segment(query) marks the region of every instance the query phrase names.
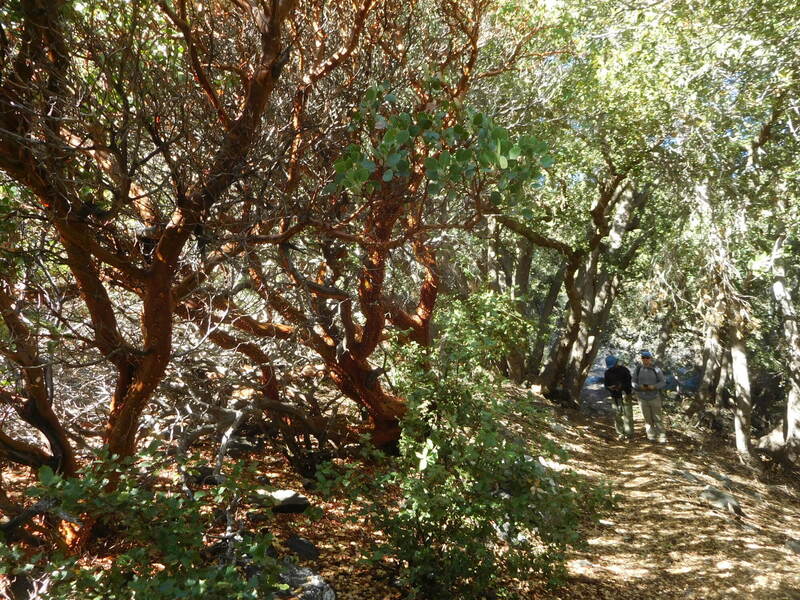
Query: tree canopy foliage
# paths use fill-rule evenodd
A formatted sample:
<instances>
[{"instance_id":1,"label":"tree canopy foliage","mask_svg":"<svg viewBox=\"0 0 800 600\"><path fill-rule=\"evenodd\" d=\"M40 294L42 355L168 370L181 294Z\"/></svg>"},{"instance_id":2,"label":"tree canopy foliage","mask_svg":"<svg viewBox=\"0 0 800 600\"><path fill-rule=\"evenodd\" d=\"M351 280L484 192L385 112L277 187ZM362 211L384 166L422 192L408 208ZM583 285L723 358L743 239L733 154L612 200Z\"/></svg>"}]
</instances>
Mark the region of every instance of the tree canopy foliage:
<instances>
[{"instance_id":1,"label":"tree canopy foliage","mask_svg":"<svg viewBox=\"0 0 800 600\"><path fill-rule=\"evenodd\" d=\"M452 489L470 489L476 505L512 513L531 502L540 507L519 526L540 535L536 562L504 562L504 575L519 574L522 563L548 573L570 543L580 500L523 458L528 450L495 424L509 415L498 380L533 387L558 404L577 407L586 378L603 351L632 361L641 348L651 348L669 371L700 381L693 411L732 409L739 452L796 462L800 445L800 333L797 326L800 243L800 137L800 10L788 0L638 3L508 0L353 0L63 1L11 0L0 4L0 317L0 457L3 467L31 467L41 478L36 504L8 496L0 484L0 510L10 518L0 529L22 558L35 546L80 555L95 543L99 524L142 490L132 471L153 439L166 444L182 466L196 444L213 444L215 476L223 472L231 439L249 427L268 433L296 471L314 478L323 464L370 443L400 457L386 485L406 494L407 505L384 522L398 544L412 528L433 553L452 547L460 562L475 554L465 540L487 538L493 528L467 514L458 529L444 518ZM153 537L152 551L203 565L203 503L195 495L179 501L163 488L164 512L184 512L192 542L178 550ZM489 568L431 583L433 574L409 548L399 548L410 586L436 593L487 583ZM503 476L547 480L540 495L499 506L494 496ZM263 596L230 573L209 572L207 579L243 598ZM133 502L131 532L164 518ZM117 572L106 572L97 594L118 593ZM262 547L237 549L268 570ZM214 502L237 506L243 496L222 493ZM421 452L438 460L436 469L420 465ZM422 500L444 512L431 516L419 508ZM497 555L474 560L494 568ZM205 594L200 583L180 593ZM102 492L93 506L78 500Z\"/></svg>"}]
</instances>

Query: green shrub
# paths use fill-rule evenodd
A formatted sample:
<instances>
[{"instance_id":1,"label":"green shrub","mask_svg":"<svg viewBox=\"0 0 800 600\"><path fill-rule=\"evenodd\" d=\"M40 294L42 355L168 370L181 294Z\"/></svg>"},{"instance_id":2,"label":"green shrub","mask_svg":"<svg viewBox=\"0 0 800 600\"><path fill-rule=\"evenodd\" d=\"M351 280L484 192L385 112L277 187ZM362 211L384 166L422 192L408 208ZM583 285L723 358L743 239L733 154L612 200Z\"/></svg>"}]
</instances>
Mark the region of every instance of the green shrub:
<instances>
[{"instance_id":1,"label":"green shrub","mask_svg":"<svg viewBox=\"0 0 800 600\"><path fill-rule=\"evenodd\" d=\"M592 487L573 473L550 469L543 458L566 459L566 453L544 438L525 438L514 423L526 422L525 433L545 428L545 417L529 399L510 401L485 365L505 352L505 339L520 324L502 322L513 314L497 314L485 297L452 303L445 312L441 339L436 350L407 344L392 351L398 358L393 372L396 390L407 398L410 407L404 422L399 456L382 477L362 478L368 490L353 483L359 472L351 470L342 480L358 495L369 500L364 512L385 537L373 550L373 559L391 558L398 564L410 598L481 597L488 589L503 594L504 584L514 578L526 580L543 577L555 583L563 576L565 550L579 543L578 525L580 518L612 503L609 489ZM400 496L400 506L378 503L378 486ZM487 313L479 319L475 315L482 309ZM501 339L488 339L489 333Z\"/></svg>"},{"instance_id":2,"label":"green shrub","mask_svg":"<svg viewBox=\"0 0 800 600\"><path fill-rule=\"evenodd\" d=\"M268 552L273 539L268 535L239 534L232 528L229 539L222 539L226 528L225 509L235 513L242 499L256 491L242 465L235 465L223 484L192 493L169 480L167 456L153 447L137 460L115 461L103 453L76 478L63 479L46 466L39 470L39 484L27 491L34 501L47 498L55 503L54 513L61 517L95 523L95 530L105 534L98 542L110 562L98 556L72 556L63 552L41 553L31 556L18 547L2 545L0 549L0 569L9 576L24 575L47 583L47 598L55 600L128 600L137 598L151 600L194 599L245 600L271 598L276 586L278 565ZM211 530L217 531L219 540L215 549Z\"/></svg>"},{"instance_id":3,"label":"green shrub","mask_svg":"<svg viewBox=\"0 0 800 600\"><path fill-rule=\"evenodd\" d=\"M453 366L461 366L468 369L485 368L500 362L513 352L533 339L536 331L534 323L520 314L509 296L488 290L482 290L471 295L463 300L449 299L445 298L438 310L437 325L443 333L440 342L442 346L438 357L444 369Z\"/></svg>"}]
</instances>

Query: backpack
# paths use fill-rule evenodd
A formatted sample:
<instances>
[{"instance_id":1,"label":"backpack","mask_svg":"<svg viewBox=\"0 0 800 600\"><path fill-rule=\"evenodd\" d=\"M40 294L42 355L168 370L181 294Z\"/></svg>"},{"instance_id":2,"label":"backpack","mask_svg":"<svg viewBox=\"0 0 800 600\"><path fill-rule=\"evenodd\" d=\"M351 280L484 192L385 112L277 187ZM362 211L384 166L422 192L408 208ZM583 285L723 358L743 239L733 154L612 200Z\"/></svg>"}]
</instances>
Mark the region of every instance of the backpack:
<instances>
[{"instance_id":1,"label":"backpack","mask_svg":"<svg viewBox=\"0 0 800 600\"><path fill-rule=\"evenodd\" d=\"M657 367L653 366L654 367L645 367L641 364L636 367L634 376L637 382L639 379L639 375L642 368L646 368L653 371L658 380L658 372ZM666 377L662 371L662 376L666 382Z\"/></svg>"}]
</instances>

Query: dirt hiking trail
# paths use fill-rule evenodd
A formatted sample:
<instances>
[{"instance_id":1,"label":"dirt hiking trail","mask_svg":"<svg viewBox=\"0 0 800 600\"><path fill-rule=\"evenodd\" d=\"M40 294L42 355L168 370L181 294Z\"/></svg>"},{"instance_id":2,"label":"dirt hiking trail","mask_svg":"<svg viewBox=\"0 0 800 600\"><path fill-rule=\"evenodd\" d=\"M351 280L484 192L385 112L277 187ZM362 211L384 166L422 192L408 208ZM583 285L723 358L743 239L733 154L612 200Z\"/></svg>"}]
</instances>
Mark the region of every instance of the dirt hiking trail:
<instances>
[{"instance_id":1,"label":"dirt hiking trail","mask_svg":"<svg viewBox=\"0 0 800 600\"><path fill-rule=\"evenodd\" d=\"M610 480L620 497L617 509L587 533L588 549L569 555L570 580L564 589L541 596L548 598L654 599L723 599L786 600L800 599L800 495L797 480L770 478L768 484L757 480L751 469L741 464L727 439L706 440L692 432L668 431L668 444L655 444L645 440L643 419L637 406L634 410L636 434L632 442L617 441L608 402L600 384L591 385L585 391L583 413L555 414L551 427L551 437L571 452L568 466L594 479Z\"/></svg>"}]
</instances>

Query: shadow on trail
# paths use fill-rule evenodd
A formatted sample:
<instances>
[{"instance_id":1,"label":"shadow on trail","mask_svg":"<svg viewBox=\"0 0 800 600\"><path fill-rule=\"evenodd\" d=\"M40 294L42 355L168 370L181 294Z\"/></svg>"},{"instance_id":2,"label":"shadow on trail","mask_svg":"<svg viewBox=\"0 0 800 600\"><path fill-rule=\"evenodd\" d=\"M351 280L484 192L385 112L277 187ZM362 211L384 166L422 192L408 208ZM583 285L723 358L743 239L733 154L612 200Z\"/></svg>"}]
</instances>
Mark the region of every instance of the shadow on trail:
<instances>
[{"instance_id":1,"label":"shadow on trail","mask_svg":"<svg viewBox=\"0 0 800 600\"><path fill-rule=\"evenodd\" d=\"M557 435L550 436L570 450L570 466L593 480L611 482L619 498L617 508L586 533L587 547L571 554L569 562L570 579L564 589L533 596L539 598L664 599L711 599L800 600L800 556L786 545L788 539L800 539L800 501L795 490L758 482L747 468L740 464L726 440L698 440L674 429L668 432L668 444L655 444L646 440L640 411L634 407L636 438L629 442L617 440L604 390L588 389L589 411L556 413ZM700 495L710 485L736 497L744 513L741 517L711 504Z\"/></svg>"}]
</instances>

